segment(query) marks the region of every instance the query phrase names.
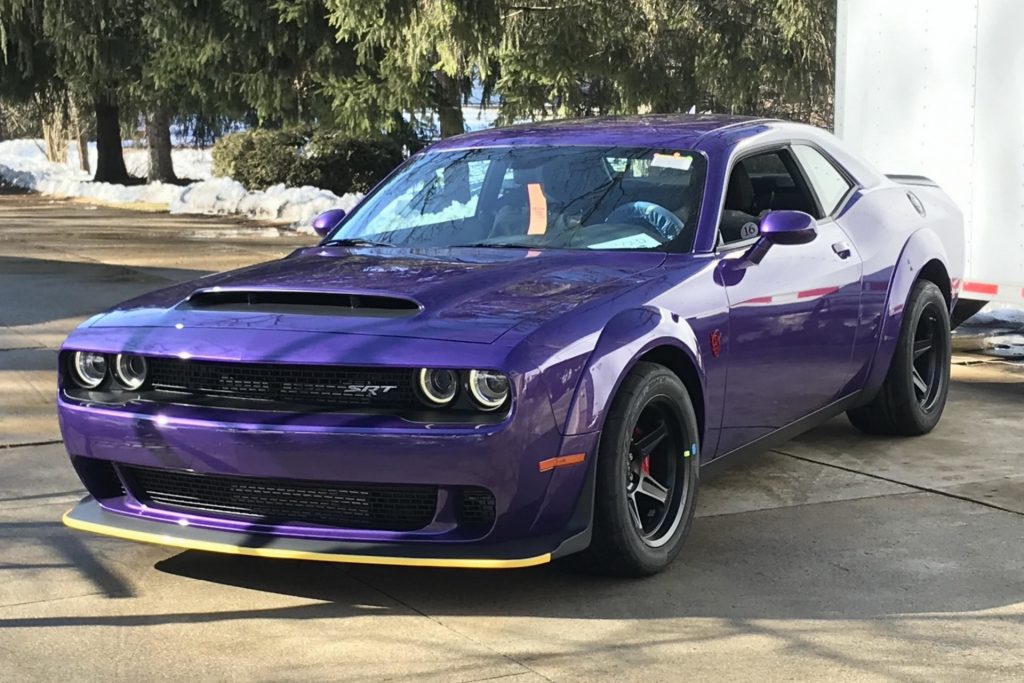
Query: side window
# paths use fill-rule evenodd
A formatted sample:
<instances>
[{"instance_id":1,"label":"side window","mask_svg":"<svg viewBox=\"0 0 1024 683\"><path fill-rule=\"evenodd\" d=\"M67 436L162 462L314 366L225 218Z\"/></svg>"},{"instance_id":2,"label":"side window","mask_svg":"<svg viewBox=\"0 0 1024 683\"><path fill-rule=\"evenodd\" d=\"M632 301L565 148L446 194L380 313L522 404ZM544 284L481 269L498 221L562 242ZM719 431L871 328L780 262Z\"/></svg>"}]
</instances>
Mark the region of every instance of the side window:
<instances>
[{"instance_id":1,"label":"side window","mask_svg":"<svg viewBox=\"0 0 1024 683\"><path fill-rule=\"evenodd\" d=\"M826 215L832 214L852 186L830 161L814 148L804 145L795 145L792 149L799 162L805 171Z\"/></svg>"},{"instance_id":2,"label":"side window","mask_svg":"<svg viewBox=\"0 0 1024 683\"><path fill-rule=\"evenodd\" d=\"M719 227L721 243L726 245L747 240L757 236L760 218L767 212L777 210L799 210L819 218L817 207L790 154L782 149L755 155L741 160L734 165L726 190L726 197Z\"/></svg>"}]
</instances>

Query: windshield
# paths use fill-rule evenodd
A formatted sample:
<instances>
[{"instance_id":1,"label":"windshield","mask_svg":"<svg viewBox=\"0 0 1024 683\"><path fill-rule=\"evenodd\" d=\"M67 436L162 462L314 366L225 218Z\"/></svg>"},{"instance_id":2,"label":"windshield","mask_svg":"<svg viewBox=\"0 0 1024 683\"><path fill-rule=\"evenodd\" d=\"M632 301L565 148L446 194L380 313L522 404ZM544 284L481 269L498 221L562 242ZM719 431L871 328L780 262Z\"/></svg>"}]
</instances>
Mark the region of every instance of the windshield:
<instances>
[{"instance_id":1,"label":"windshield","mask_svg":"<svg viewBox=\"0 0 1024 683\"><path fill-rule=\"evenodd\" d=\"M412 160L350 215L326 242L427 248L468 246L582 249L658 249L688 252L692 247L705 174L705 159L696 152L614 147L532 146L429 152Z\"/></svg>"}]
</instances>

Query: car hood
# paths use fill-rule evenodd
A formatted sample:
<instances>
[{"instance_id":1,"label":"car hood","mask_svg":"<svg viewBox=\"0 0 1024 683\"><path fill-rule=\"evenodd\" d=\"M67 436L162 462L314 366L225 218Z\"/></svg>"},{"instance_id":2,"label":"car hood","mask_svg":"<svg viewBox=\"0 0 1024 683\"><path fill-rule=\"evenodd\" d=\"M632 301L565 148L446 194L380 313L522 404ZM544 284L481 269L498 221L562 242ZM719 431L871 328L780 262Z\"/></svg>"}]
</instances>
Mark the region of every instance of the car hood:
<instances>
[{"instance_id":1,"label":"car hood","mask_svg":"<svg viewBox=\"0 0 1024 683\"><path fill-rule=\"evenodd\" d=\"M490 249L413 250L392 248L366 249L312 247L299 250L279 260L212 276L157 291L126 302L89 323L93 327L148 327L239 328L396 336L483 343L490 343L521 322L541 323L591 300L644 280L643 274L663 263L664 254L657 252L597 252L558 250Z\"/></svg>"}]
</instances>

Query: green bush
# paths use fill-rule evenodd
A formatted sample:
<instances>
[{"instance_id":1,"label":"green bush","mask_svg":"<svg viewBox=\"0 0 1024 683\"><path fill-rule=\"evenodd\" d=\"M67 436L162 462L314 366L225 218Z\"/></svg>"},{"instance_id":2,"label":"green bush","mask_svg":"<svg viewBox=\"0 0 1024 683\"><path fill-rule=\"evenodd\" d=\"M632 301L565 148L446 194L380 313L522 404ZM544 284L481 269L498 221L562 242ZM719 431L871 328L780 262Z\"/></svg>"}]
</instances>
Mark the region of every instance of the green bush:
<instances>
[{"instance_id":1,"label":"green bush","mask_svg":"<svg viewBox=\"0 0 1024 683\"><path fill-rule=\"evenodd\" d=\"M257 130L225 136L215 144L212 154L215 175L229 175L251 190L262 190L279 183L290 185L307 185L316 175L316 169L302 153L306 136L302 132L283 130Z\"/></svg>"},{"instance_id":2,"label":"green bush","mask_svg":"<svg viewBox=\"0 0 1024 683\"><path fill-rule=\"evenodd\" d=\"M242 147L248 138L249 133L244 133L234 133L221 137L216 140L211 153L212 159L212 172L216 176L236 177L235 161L239 158Z\"/></svg>"},{"instance_id":3,"label":"green bush","mask_svg":"<svg viewBox=\"0 0 1024 683\"><path fill-rule=\"evenodd\" d=\"M357 139L335 131L319 131L311 135L301 130L265 130L257 129L224 136L215 143L212 153L214 175L231 176L249 189L264 189L278 183L294 186L311 185L326 189L340 195L350 192L366 192L402 161L403 153L399 143L389 138Z\"/></svg>"},{"instance_id":4,"label":"green bush","mask_svg":"<svg viewBox=\"0 0 1024 683\"><path fill-rule=\"evenodd\" d=\"M402 150L397 143L387 138L381 138L366 140L349 137L337 132L317 132L311 139L307 148L308 156L319 172L318 186L340 195L349 192L367 192L403 160Z\"/></svg>"}]
</instances>

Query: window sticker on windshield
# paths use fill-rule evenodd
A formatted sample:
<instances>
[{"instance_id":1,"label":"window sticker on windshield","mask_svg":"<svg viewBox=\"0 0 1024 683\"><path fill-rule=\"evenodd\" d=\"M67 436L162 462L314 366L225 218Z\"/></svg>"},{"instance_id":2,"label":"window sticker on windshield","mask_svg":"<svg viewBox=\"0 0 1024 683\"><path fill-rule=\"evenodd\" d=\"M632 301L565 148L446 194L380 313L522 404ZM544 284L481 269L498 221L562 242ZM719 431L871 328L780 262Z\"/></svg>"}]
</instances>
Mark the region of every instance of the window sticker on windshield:
<instances>
[{"instance_id":1,"label":"window sticker on windshield","mask_svg":"<svg viewBox=\"0 0 1024 683\"><path fill-rule=\"evenodd\" d=\"M657 247L660 243L655 239L649 236L642 234L637 234L633 235L629 235L604 242L588 245L587 248L592 249L636 249Z\"/></svg>"},{"instance_id":2,"label":"window sticker on windshield","mask_svg":"<svg viewBox=\"0 0 1024 683\"><path fill-rule=\"evenodd\" d=\"M527 187L528 192L529 212L530 219L527 234L530 235L545 235L547 228L547 202L540 183L529 183Z\"/></svg>"},{"instance_id":3,"label":"window sticker on windshield","mask_svg":"<svg viewBox=\"0 0 1024 683\"><path fill-rule=\"evenodd\" d=\"M651 167L668 168L685 171L689 171L693 162L693 156L684 156L678 153L672 154L655 153L651 162Z\"/></svg>"}]
</instances>

